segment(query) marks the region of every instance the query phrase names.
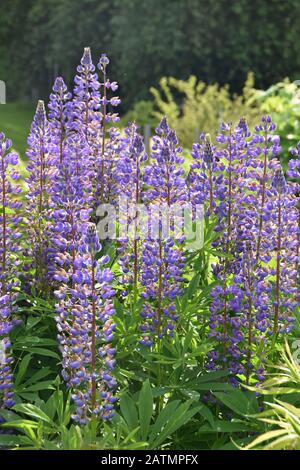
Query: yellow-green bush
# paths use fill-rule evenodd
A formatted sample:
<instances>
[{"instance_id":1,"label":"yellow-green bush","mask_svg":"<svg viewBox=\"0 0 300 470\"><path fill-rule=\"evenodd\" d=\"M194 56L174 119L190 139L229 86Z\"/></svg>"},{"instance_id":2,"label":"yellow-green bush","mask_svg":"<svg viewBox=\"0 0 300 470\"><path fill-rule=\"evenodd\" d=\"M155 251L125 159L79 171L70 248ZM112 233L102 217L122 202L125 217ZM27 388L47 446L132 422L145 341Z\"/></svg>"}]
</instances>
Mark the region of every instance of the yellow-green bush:
<instances>
[{"instance_id":1,"label":"yellow-green bush","mask_svg":"<svg viewBox=\"0 0 300 470\"><path fill-rule=\"evenodd\" d=\"M198 80L195 76L191 76L186 80L179 80L172 77L164 77L159 81L160 89L151 88L151 92L154 98L156 107L155 116L159 119L165 114L168 118L169 124L176 129L180 140L184 146L190 145L195 139L196 132L209 132L213 137L217 132L221 121L237 121L241 116L245 116L250 124L257 122L260 112L256 101L257 91L254 87L254 75L249 73L241 95L230 95L229 85L221 86L217 84L207 84Z\"/></svg>"}]
</instances>

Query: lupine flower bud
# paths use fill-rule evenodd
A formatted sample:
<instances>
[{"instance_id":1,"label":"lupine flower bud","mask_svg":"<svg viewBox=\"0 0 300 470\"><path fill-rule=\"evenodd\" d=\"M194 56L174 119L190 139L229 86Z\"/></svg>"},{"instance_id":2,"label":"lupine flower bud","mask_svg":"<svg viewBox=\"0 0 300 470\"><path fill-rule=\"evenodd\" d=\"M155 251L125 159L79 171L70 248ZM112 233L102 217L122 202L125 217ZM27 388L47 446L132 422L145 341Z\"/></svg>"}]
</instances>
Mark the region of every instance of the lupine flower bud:
<instances>
[{"instance_id":1,"label":"lupine flower bud","mask_svg":"<svg viewBox=\"0 0 300 470\"><path fill-rule=\"evenodd\" d=\"M85 46L83 55L81 59L81 63L83 66L88 68L92 66L91 51L90 47L86 47Z\"/></svg>"},{"instance_id":2,"label":"lupine flower bud","mask_svg":"<svg viewBox=\"0 0 300 470\"><path fill-rule=\"evenodd\" d=\"M275 169L274 175L271 183L272 187L279 193L280 193L284 192L286 185L286 181L283 172L281 168L277 169Z\"/></svg>"},{"instance_id":3,"label":"lupine flower bud","mask_svg":"<svg viewBox=\"0 0 300 470\"><path fill-rule=\"evenodd\" d=\"M204 155L203 157L205 162L208 166L209 167L212 165L213 161L213 152L210 135L208 134L206 134L205 138L205 142Z\"/></svg>"},{"instance_id":4,"label":"lupine flower bud","mask_svg":"<svg viewBox=\"0 0 300 470\"><path fill-rule=\"evenodd\" d=\"M85 236L86 246L88 250L91 255L95 255L101 249L101 245L100 245L98 236L96 231L96 227L94 224L90 224L87 229L86 238Z\"/></svg>"}]
</instances>

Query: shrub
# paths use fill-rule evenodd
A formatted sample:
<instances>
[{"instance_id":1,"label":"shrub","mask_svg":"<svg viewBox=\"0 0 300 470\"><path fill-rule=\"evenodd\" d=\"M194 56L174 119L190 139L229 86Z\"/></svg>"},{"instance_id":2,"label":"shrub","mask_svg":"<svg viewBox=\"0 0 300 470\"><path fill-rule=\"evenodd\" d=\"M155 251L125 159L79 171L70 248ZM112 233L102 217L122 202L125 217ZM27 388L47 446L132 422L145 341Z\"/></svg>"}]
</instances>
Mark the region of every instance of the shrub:
<instances>
[{"instance_id":1,"label":"shrub","mask_svg":"<svg viewBox=\"0 0 300 470\"><path fill-rule=\"evenodd\" d=\"M166 114L171 126L175 128L181 141L184 146L189 146L198 139L201 132L210 133L213 137L217 134L221 122L236 122L241 116L245 116L250 125L254 124L257 120L260 113L255 101L256 91L254 88L254 76L250 72L244 86L242 95L235 95L231 96L229 86L220 86L216 84L211 85L197 80L196 76L190 76L187 81L163 77L159 82L161 90L151 88L157 110L154 115L159 119Z\"/></svg>"}]
</instances>

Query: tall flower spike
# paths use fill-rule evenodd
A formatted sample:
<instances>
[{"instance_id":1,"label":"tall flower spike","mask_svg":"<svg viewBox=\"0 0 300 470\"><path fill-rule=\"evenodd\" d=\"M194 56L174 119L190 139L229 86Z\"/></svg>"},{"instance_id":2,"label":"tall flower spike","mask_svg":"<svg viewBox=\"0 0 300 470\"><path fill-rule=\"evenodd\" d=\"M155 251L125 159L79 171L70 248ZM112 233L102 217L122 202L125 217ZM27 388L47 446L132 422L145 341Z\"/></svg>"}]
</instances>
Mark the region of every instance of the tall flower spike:
<instances>
[{"instance_id":1,"label":"tall flower spike","mask_svg":"<svg viewBox=\"0 0 300 470\"><path fill-rule=\"evenodd\" d=\"M27 248L33 260L32 284L37 288L47 290L46 276L47 272L46 262L47 244L46 229L49 205L49 179L51 171L50 142L49 124L47 120L43 101L39 101L37 107L31 128L28 140L29 147L27 154L29 161L27 168L29 175L26 180L28 188L26 196L26 215L29 228L28 244ZM25 269L30 269L26 264Z\"/></svg>"},{"instance_id":2,"label":"tall flower spike","mask_svg":"<svg viewBox=\"0 0 300 470\"><path fill-rule=\"evenodd\" d=\"M295 264L296 276L296 285L300 286L300 195L299 197L300 191L300 183L299 185L300 177L300 142L298 142L297 147L291 151L292 157L293 157L289 162L288 167L287 176L296 180L294 184L294 193L297 200L296 208L298 221L297 224L297 237L296 235L297 240L295 256L296 256ZM297 300L300 305L300 293L298 292L297 296Z\"/></svg>"},{"instance_id":3,"label":"tall flower spike","mask_svg":"<svg viewBox=\"0 0 300 470\"><path fill-rule=\"evenodd\" d=\"M216 206L215 212L218 220L215 229L217 233L224 232L214 243L214 246L219 248L226 253L226 257L219 262L214 268L214 273L221 284L214 289L212 295L214 300L211 307L211 335L216 336L222 344L220 358L226 363L230 354L230 339L235 337L234 331L237 327L237 324L231 322L232 312L238 313L239 302L231 300L236 291L235 286L229 285L228 280L229 274L234 273L235 269L233 256L236 237L235 222L238 212L237 201L240 190L238 182L241 162L245 157L245 138L243 133L239 127L235 128L231 123L226 124L224 122L221 127L221 132L217 137L217 142L224 146L216 152L216 157L223 162L220 167L223 173L221 188L219 189L220 201Z\"/></svg>"},{"instance_id":4,"label":"tall flower spike","mask_svg":"<svg viewBox=\"0 0 300 470\"><path fill-rule=\"evenodd\" d=\"M18 172L12 167L18 164L18 155L11 150L12 142L5 138L4 134L0 132L0 175L1 179L0 208L0 309L0 395L4 407L10 407L14 404L13 395L13 379L12 368L13 358L10 352L11 345L9 335L14 326L19 323L16 317L16 309L15 302L18 295L20 270L20 263L18 255L20 249L20 245L22 217L20 215L21 201L17 198L22 189L15 183L20 177Z\"/></svg>"},{"instance_id":5,"label":"tall flower spike","mask_svg":"<svg viewBox=\"0 0 300 470\"><path fill-rule=\"evenodd\" d=\"M97 139L97 141L94 145L97 157L97 186L96 191L98 203L109 202L114 195L114 191L111 186L113 179L113 174L118 154L116 151L119 133L117 129L112 128L108 130L108 124L119 122L119 115L109 110L119 105L121 101L118 96L110 95L119 89L117 82L111 82L107 75L107 68L109 64L109 60L106 54L102 54L99 60L98 67L101 75L100 82L100 90L101 94L100 105L100 119L101 125Z\"/></svg>"},{"instance_id":6,"label":"tall flower spike","mask_svg":"<svg viewBox=\"0 0 300 470\"><path fill-rule=\"evenodd\" d=\"M272 222L276 228L271 248L276 252L276 265L275 272L270 272L275 276L274 297L274 316L273 333L276 334L291 330L294 319L293 311L297 304L297 278L297 274L295 271L295 247L299 242L297 235L297 229L298 217L296 204L298 200L293 196L294 188L292 183L287 184L281 166L275 170L271 185L274 191L273 202Z\"/></svg>"},{"instance_id":7,"label":"tall flower spike","mask_svg":"<svg viewBox=\"0 0 300 470\"><path fill-rule=\"evenodd\" d=\"M71 109L71 105L70 101L71 97L71 93L68 92L67 87L62 77L57 77L53 86L53 92L51 92L48 106L49 110L49 123L51 134L51 154L55 156L56 163L54 162L55 166L62 163L64 151L64 144L68 131L68 121L70 117Z\"/></svg>"},{"instance_id":8,"label":"tall flower spike","mask_svg":"<svg viewBox=\"0 0 300 470\"><path fill-rule=\"evenodd\" d=\"M299 179L300 177L300 141L299 141L296 148L291 150L291 154L293 158L289 161L287 175L291 178L295 179Z\"/></svg>"},{"instance_id":9,"label":"tall flower spike","mask_svg":"<svg viewBox=\"0 0 300 470\"><path fill-rule=\"evenodd\" d=\"M77 223L73 230L82 234L80 241L72 251L71 276L61 275L61 269L57 270L58 279L63 283L56 293L59 302L57 306L57 323L63 361L63 376L72 392L72 398L76 406L76 412L72 418L77 422L84 425L93 416L99 416L104 420L110 419L113 415L114 404L116 400L112 392L116 385L112 372L115 366L115 349L111 344L113 337L114 324L111 317L114 312L112 298L115 293L111 286L112 274L109 269L102 267L109 261L108 257L104 257L97 261L95 257L101 248L95 226L86 222L81 225Z\"/></svg>"},{"instance_id":10,"label":"tall flower spike","mask_svg":"<svg viewBox=\"0 0 300 470\"><path fill-rule=\"evenodd\" d=\"M263 282L264 277L255 278L254 274L255 264L251 250L256 243L253 239L252 214L247 209L247 204L252 201L252 185L248 174L253 156L253 145L247 140L250 135L245 130L244 124L240 122L235 128L230 124L223 124L217 142L225 147L216 150L215 154L219 162L218 169L220 184L215 202L215 212L217 219L216 232L224 232L212 245L227 253L225 258L220 257L219 263L212 268L218 282L212 291L212 297L210 327L210 335L218 341L218 345L215 350L209 353L207 367L212 370L219 367L229 369L232 375L230 379L234 385L237 381L237 375L244 375L248 383L252 369L252 353L255 341L254 329L264 328L263 316L256 321L256 308L261 301L263 309L265 299L261 298L256 290L256 283ZM234 278L230 283L230 276ZM247 361L242 359L246 355Z\"/></svg>"},{"instance_id":11,"label":"tall flower spike","mask_svg":"<svg viewBox=\"0 0 300 470\"><path fill-rule=\"evenodd\" d=\"M181 244L183 237L177 237L172 217L169 234L163 234L163 219L166 215L164 209L170 214L170 210L185 204L188 197L182 164L184 160L181 154L182 150L178 145L178 141L175 132L169 127L165 117L159 125L156 131L156 135L153 139L152 155L153 163L145 168L144 181L146 188L143 194L143 201L150 203L150 233L144 241L142 248L143 255L142 282L144 289L143 296L145 300L141 314L143 321L141 328L143 336L140 343L151 346L156 338L160 339L166 334L173 336L176 322L178 317L174 300L182 291L183 275L185 260ZM159 233L151 232L156 224Z\"/></svg>"},{"instance_id":12,"label":"tall flower spike","mask_svg":"<svg viewBox=\"0 0 300 470\"><path fill-rule=\"evenodd\" d=\"M271 185L277 192L278 194L282 194L285 190L286 186L286 181L283 173L282 168L277 168L276 170L275 168L274 176L272 180Z\"/></svg>"},{"instance_id":13,"label":"tall flower spike","mask_svg":"<svg viewBox=\"0 0 300 470\"><path fill-rule=\"evenodd\" d=\"M264 223L264 213L267 202L267 186L271 176L268 176L268 170L270 165L269 160L269 156L276 157L281 151L279 138L277 136L273 136L276 126L273 122L271 116L267 115L262 117L261 123L255 127L256 133L253 137L253 142L257 144L257 151L256 155L263 154L263 160L258 162L258 172L257 176L259 183L259 197L260 195L257 234L257 239L256 260L259 262L263 233Z\"/></svg>"},{"instance_id":14,"label":"tall flower spike","mask_svg":"<svg viewBox=\"0 0 300 470\"><path fill-rule=\"evenodd\" d=\"M120 243L118 251L121 255L119 261L123 274L122 282L125 286L133 283L134 287L137 287L138 279L138 273L140 268L139 243L138 223L139 215L139 205L141 201L142 179L142 166L148 157L145 152L145 148L142 137L137 133L137 126L131 122L124 132L124 136L120 140L119 159L117 163L116 174L117 184L119 199L119 208L122 212L124 204L124 212L129 214L128 208L132 209L130 216L126 222L130 226L126 228L132 233L134 240L130 242L127 236L119 241Z\"/></svg>"},{"instance_id":15,"label":"tall flower spike","mask_svg":"<svg viewBox=\"0 0 300 470\"><path fill-rule=\"evenodd\" d=\"M100 125L97 115L100 105L100 95L99 91L100 85L97 74L95 72L95 67L92 62L91 53L90 48L84 48L84 52L80 64L77 68L77 74L75 78L74 94L72 106L72 129L84 135L87 143L90 143L91 139L96 136Z\"/></svg>"},{"instance_id":16,"label":"tall flower spike","mask_svg":"<svg viewBox=\"0 0 300 470\"><path fill-rule=\"evenodd\" d=\"M201 134L199 143L194 143L191 154L193 158L193 162L191 163L187 181L190 201L192 205L203 204L205 208L206 214L213 215L216 210L217 202L223 200L225 188L223 184L223 176L222 171L224 168L224 163L219 161L219 159L215 157L216 147L212 145L209 133L208 135Z\"/></svg>"},{"instance_id":17,"label":"tall flower spike","mask_svg":"<svg viewBox=\"0 0 300 470\"><path fill-rule=\"evenodd\" d=\"M75 268L73 264L75 254L78 249L78 241L81 237L78 225L82 225L81 215L84 214L87 222L92 211L91 206L93 201L92 192L92 182L86 169L90 158L89 147L86 145L84 137L76 134L70 135L66 138L64 156L63 161L58 166L52 174L49 190L50 198L49 220L46 233L49 243L47 260L48 272L48 276L50 280L61 281L60 274L57 274L57 266L63 267L69 274L64 273L64 277L69 277Z\"/></svg>"},{"instance_id":18,"label":"tall flower spike","mask_svg":"<svg viewBox=\"0 0 300 470\"><path fill-rule=\"evenodd\" d=\"M216 206L215 211L219 219L219 225L225 228L224 235L213 244L217 247L226 245L229 249L228 258L219 262L214 268L214 274L219 282L212 291L210 334L219 344L209 353L207 365L208 369L225 368L231 372L230 380L234 385L243 380L248 383L255 379L259 381L264 379L265 362L269 344L269 338L274 333L284 333L291 330L294 319L293 311L297 305L297 292L295 263L297 259L297 247L299 243L297 221L298 220L296 191L294 183L287 183L278 160L269 161L269 155L277 156L280 149L279 137L271 135L275 127L269 117L263 117L261 125L256 128L257 134L251 136L239 122L229 141L221 135L216 140L228 145L231 167L231 191L226 190L225 195L231 194L231 221L229 225L229 202L225 207L222 201ZM227 155L217 149L216 153L223 162ZM258 239L260 246L259 257L257 260L257 251ZM227 186L229 179L224 174L224 182ZM226 242L230 233L230 243Z\"/></svg>"}]
</instances>

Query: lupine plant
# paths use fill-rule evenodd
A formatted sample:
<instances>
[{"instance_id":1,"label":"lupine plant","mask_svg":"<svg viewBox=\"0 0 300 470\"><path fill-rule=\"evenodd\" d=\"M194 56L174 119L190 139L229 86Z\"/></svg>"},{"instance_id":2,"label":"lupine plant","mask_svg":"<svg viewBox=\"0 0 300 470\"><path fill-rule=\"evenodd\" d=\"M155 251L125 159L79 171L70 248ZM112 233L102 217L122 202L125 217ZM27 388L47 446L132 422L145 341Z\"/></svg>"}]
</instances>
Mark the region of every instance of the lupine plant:
<instances>
[{"instance_id":1,"label":"lupine plant","mask_svg":"<svg viewBox=\"0 0 300 470\"><path fill-rule=\"evenodd\" d=\"M90 447L163 448L231 448L230 434L236 431L236 444L243 447L250 435L263 431L248 418L263 406L263 382L277 360L285 339L294 341L299 333L299 275L300 225L299 210L300 144L294 149L287 170L281 163L282 152L275 124L270 116L264 116L253 130L242 117L238 123L223 123L214 142L208 134L202 133L190 153L182 149L175 133L164 117L157 128L148 153L137 123L131 123L124 129L117 127L119 118L113 109L121 103L115 94L119 85L108 78L109 58L101 53L97 67L93 64L90 48L85 48L75 78L74 88L69 91L63 77L55 78L46 113L44 102L39 101L28 140L28 173L19 186L18 158L9 139L0 133L1 182L0 245L0 382L1 406L19 414L19 420L8 410L0 411L0 417L8 421L2 426L19 429L21 435L0 437L0 441L36 448ZM184 229L185 220L176 217L189 207L193 228L198 222L198 205L203 207L204 244L191 250ZM104 213L109 210L118 215L112 222L117 236L101 239Z\"/></svg>"}]
</instances>

